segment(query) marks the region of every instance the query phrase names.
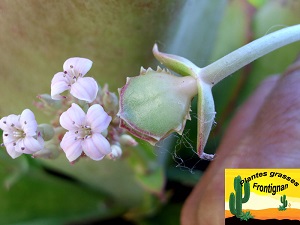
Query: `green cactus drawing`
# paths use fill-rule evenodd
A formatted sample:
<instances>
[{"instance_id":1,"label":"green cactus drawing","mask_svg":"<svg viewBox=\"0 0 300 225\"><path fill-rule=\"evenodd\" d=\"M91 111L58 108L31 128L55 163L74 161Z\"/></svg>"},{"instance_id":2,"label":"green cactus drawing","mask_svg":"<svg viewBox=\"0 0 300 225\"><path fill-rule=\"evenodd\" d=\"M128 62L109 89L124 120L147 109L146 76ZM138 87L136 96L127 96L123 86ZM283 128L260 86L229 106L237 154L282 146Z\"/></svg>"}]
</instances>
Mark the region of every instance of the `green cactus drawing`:
<instances>
[{"instance_id":1,"label":"green cactus drawing","mask_svg":"<svg viewBox=\"0 0 300 225\"><path fill-rule=\"evenodd\" d=\"M278 210L281 211L287 210L286 209L286 208L288 204L287 205L286 195L284 195L280 197L280 200L283 205L279 205L279 206Z\"/></svg>"},{"instance_id":2,"label":"green cactus drawing","mask_svg":"<svg viewBox=\"0 0 300 225\"><path fill-rule=\"evenodd\" d=\"M242 204L245 203L249 200L250 196L250 186L249 182L244 184L243 186L244 188L244 197L242 197L242 185L240 184L241 180L241 178L242 177L238 176L234 178L234 187L236 194L233 193L233 192L230 194L229 203L230 212L238 218L239 218L243 215L242 208Z\"/></svg>"},{"instance_id":3,"label":"green cactus drawing","mask_svg":"<svg viewBox=\"0 0 300 225\"><path fill-rule=\"evenodd\" d=\"M250 211L245 211L247 212L242 212L242 215L239 217L241 221L245 220L243 221L248 221L249 219L253 219L254 217L251 213Z\"/></svg>"}]
</instances>

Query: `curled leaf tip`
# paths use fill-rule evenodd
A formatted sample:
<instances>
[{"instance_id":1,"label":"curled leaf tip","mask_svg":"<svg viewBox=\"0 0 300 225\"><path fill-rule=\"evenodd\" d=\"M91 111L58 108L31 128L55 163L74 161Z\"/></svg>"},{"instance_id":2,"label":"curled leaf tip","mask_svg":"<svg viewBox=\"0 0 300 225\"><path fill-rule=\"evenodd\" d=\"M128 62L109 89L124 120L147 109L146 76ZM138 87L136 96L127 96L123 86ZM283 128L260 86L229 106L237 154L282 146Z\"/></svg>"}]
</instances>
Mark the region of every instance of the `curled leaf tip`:
<instances>
[{"instance_id":1,"label":"curled leaf tip","mask_svg":"<svg viewBox=\"0 0 300 225\"><path fill-rule=\"evenodd\" d=\"M154 44L153 49L153 53L157 60L159 61L167 67L177 73L183 76L192 76L196 78L197 78L198 74L199 74L200 68L196 66L196 65L186 58L175 55L164 53L159 51L158 48L157 44Z\"/></svg>"}]
</instances>

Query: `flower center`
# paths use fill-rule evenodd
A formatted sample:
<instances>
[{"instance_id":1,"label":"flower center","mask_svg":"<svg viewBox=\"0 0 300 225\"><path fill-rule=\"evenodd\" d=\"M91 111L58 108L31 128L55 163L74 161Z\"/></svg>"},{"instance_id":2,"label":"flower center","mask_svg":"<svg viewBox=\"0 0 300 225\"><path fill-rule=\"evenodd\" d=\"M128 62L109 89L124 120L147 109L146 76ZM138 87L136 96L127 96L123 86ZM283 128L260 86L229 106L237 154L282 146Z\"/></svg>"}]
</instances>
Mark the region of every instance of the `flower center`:
<instances>
[{"instance_id":1,"label":"flower center","mask_svg":"<svg viewBox=\"0 0 300 225\"><path fill-rule=\"evenodd\" d=\"M85 126L82 125L79 130L75 131L75 134L77 134L75 138L75 140L79 139L83 139L83 140L88 138L92 135L92 131L90 126L85 125Z\"/></svg>"},{"instance_id":2,"label":"flower center","mask_svg":"<svg viewBox=\"0 0 300 225\"><path fill-rule=\"evenodd\" d=\"M13 140L13 146L16 146L17 145L17 141L26 137L26 133L22 130L16 129L10 133L6 133L5 131L4 136L5 137L12 136ZM21 150L25 150L25 147L21 147ZM12 127L14 127L13 125Z\"/></svg>"},{"instance_id":3,"label":"flower center","mask_svg":"<svg viewBox=\"0 0 300 225\"><path fill-rule=\"evenodd\" d=\"M64 73L69 75L70 79L70 86L76 82L78 78L82 77L82 73L80 73L76 70L75 70L73 65L70 65L70 69L68 71L64 71Z\"/></svg>"},{"instance_id":4,"label":"flower center","mask_svg":"<svg viewBox=\"0 0 300 225\"><path fill-rule=\"evenodd\" d=\"M16 129L16 130L12 132L14 137L17 139L24 138L25 138L26 135L23 130L20 130Z\"/></svg>"}]
</instances>

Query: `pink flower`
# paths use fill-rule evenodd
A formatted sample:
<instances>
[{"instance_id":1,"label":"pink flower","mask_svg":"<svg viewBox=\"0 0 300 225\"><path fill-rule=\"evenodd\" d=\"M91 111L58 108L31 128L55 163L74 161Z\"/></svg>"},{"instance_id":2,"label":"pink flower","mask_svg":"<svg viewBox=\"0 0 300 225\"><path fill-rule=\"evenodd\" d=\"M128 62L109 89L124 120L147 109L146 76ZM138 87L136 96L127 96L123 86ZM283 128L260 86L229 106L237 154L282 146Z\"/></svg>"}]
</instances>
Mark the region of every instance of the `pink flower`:
<instances>
[{"instance_id":1,"label":"pink flower","mask_svg":"<svg viewBox=\"0 0 300 225\"><path fill-rule=\"evenodd\" d=\"M69 130L64 136L62 140L60 145L66 154L66 156L70 162L76 160L83 152L89 157L94 160L100 160L107 154L111 153L110 145L108 141L101 133L106 130L112 118L109 116L99 104L95 104L91 106L88 110L86 115L84 112L77 104L73 103L71 107L65 112L61 115L60 119L60 123L63 128Z\"/></svg>"},{"instance_id":2,"label":"pink flower","mask_svg":"<svg viewBox=\"0 0 300 225\"><path fill-rule=\"evenodd\" d=\"M42 149L44 142L40 134L37 134L37 123L34 115L32 111L26 108L21 115L14 115L14 114L4 117L0 121L0 127L3 131L3 141L8 153L12 158L16 158L23 153L28 154L32 154Z\"/></svg>"},{"instance_id":3,"label":"pink flower","mask_svg":"<svg viewBox=\"0 0 300 225\"><path fill-rule=\"evenodd\" d=\"M90 77L83 77L90 69L92 65L92 61L88 59L75 57L76 58L68 58L63 65L64 72L59 72L55 74L52 80L51 85L51 95L52 99L59 100L63 98L60 94L67 90L70 90L70 93L75 97L81 100L84 100L88 102L91 102L95 100L98 90L98 86L96 81Z\"/></svg>"}]
</instances>

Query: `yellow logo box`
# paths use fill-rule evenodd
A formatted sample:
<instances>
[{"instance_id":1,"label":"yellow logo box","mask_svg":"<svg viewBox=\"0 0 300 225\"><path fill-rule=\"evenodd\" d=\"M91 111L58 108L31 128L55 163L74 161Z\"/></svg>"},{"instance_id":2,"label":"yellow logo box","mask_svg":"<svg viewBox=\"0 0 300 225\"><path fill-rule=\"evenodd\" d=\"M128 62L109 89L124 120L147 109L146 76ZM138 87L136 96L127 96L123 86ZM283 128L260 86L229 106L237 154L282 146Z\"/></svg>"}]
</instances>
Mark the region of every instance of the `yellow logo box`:
<instances>
[{"instance_id":1,"label":"yellow logo box","mask_svg":"<svg viewBox=\"0 0 300 225\"><path fill-rule=\"evenodd\" d=\"M250 218L263 219L268 219L272 218L277 219L293 219L300 220L300 169L281 169L277 168L271 169L263 169L260 168L256 169L225 169L225 218L233 217L242 218L247 214Z\"/></svg>"}]
</instances>

